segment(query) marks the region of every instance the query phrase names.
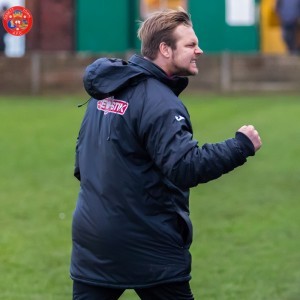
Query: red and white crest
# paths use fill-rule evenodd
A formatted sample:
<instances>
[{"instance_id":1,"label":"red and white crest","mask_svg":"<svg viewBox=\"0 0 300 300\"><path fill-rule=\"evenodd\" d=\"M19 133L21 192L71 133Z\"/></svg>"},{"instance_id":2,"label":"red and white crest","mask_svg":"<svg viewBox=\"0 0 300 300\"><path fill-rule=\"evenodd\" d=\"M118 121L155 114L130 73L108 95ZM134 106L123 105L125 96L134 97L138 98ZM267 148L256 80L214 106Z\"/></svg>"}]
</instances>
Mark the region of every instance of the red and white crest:
<instances>
[{"instance_id":1,"label":"red and white crest","mask_svg":"<svg viewBox=\"0 0 300 300\"><path fill-rule=\"evenodd\" d=\"M33 21L32 15L30 11L24 7L22 6L13 6L4 12L2 22L5 29L9 34L16 36L21 36L28 33L32 27Z\"/></svg>"}]
</instances>

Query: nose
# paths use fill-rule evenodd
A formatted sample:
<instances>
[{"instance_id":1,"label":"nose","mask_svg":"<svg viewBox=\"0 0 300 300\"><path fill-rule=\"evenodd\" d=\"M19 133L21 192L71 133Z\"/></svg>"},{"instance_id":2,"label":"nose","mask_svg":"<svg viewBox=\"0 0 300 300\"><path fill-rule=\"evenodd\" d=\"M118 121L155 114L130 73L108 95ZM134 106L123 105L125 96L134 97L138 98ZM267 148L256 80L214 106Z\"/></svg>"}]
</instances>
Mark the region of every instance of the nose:
<instances>
[{"instance_id":1,"label":"nose","mask_svg":"<svg viewBox=\"0 0 300 300\"><path fill-rule=\"evenodd\" d=\"M196 56L197 54L198 56L203 54L203 50L198 46L199 47L196 47L195 52Z\"/></svg>"}]
</instances>

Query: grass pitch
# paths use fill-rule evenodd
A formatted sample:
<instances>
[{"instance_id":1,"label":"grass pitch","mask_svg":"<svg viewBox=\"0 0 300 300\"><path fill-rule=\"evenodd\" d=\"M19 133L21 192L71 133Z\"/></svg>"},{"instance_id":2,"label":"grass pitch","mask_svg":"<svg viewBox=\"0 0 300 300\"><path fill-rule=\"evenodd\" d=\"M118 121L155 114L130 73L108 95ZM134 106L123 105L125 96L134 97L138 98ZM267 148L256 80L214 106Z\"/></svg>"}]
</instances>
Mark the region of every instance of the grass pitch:
<instances>
[{"instance_id":1,"label":"grass pitch","mask_svg":"<svg viewBox=\"0 0 300 300\"><path fill-rule=\"evenodd\" d=\"M300 211L299 190L300 168L299 164L300 148L299 122L300 108L300 95L219 96L183 93L182 97L191 115L195 136L200 145L207 142L217 142L233 136L236 129L245 124L254 124L259 131L263 142L263 148L243 166L217 180L192 189L190 202L192 219L194 227L194 240L191 250L193 257L192 279L191 283L196 300L300 300ZM75 141L85 108L77 109L77 103L83 102L85 98L73 97L62 97L54 101L49 97L32 98L0 97L0 139L1 143L0 152L1 179L0 184L0 277L0 299L7 300L60 300L71 299L71 282L69 278L69 265L71 245L70 231L72 216L79 184L72 175L73 170ZM132 291L127 291L120 299L125 300L139 299Z\"/></svg>"}]
</instances>

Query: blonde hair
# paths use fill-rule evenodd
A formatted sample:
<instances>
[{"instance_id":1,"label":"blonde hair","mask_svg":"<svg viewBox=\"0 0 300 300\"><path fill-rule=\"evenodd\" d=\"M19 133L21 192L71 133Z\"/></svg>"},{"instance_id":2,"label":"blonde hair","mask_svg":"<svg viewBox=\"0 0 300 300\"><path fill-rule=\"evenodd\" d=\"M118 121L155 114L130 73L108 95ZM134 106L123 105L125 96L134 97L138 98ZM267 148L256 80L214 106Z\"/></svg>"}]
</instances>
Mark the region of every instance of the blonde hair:
<instances>
[{"instance_id":1,"label":"blonde hair","mask_svg":"<svg viewBox=\"0 0 300 300\"><path fill-rule=\"evenodd\" d=\"M159 48L160 43L164 42L173 49L176 49L176 38L173 33L174 31L179 25L192 26L192 22L190 16L182 7L177 10L169 9L161 11L156 12L152 14L144 21L140 25L138 32L138 37L141 41L141 54L153 61L157 56Z\"/></svg>"}]
</instances>

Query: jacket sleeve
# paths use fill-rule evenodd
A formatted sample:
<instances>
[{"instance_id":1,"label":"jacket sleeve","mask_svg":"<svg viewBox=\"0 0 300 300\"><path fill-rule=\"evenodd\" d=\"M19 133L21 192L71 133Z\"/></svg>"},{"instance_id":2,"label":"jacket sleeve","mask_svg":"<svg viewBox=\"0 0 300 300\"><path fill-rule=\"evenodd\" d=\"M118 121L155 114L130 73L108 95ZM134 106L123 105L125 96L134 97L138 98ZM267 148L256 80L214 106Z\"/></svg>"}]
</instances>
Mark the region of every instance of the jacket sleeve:
<instances>
[{"instance_id":1,"label":"jacket sleeve","mask_svg":"<svg viewBox=\"0 0 300 300\"><path fill-rule=\"evenodd\" d=\"M200 183L204 183L215 179L241 165L245 163L247 155L243 151L240 141L235 138L228 139L219 143L210 144L206 143L201 147L198 146L198 142L193 139L191 127L188 114L181 109L161 109L157 108L155 113L148 112L144 115L142 125L143 131L144 143L149 154L162 173L177 186L181 188L187 188L195 186Z\"/></svg>"}]
</instances>

